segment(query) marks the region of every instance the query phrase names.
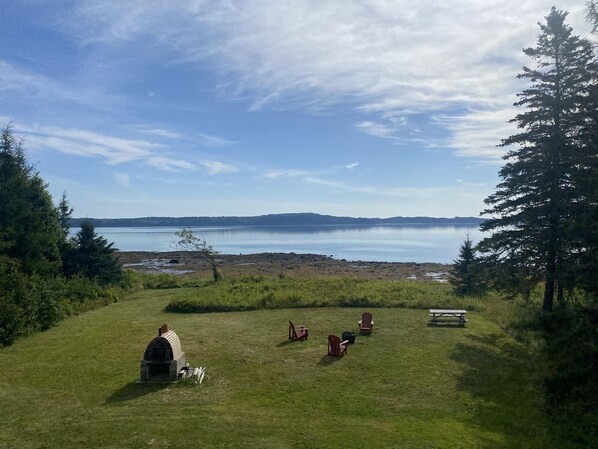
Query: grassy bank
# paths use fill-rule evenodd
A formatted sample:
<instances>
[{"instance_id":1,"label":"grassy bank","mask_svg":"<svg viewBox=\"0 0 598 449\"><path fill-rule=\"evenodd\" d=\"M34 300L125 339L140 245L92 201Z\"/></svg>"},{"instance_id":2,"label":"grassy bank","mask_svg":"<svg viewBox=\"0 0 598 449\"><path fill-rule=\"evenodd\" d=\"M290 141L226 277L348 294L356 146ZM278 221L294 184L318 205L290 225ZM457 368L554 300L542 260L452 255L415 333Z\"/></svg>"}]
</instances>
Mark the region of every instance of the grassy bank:
<instances>
[{"instance_id":1,"label":"grassy bank","mask_svg":"<svg viewBox=\"0 0 598 449\"><path fill-rule=\"evenodd\" d=\"M372 337L359 337L342 360L326 357L326 335L355 328L362 309L329 307L200 314L174 314L165 312L166 305L182 295L195 295L198 289L143 290L122 302L72 318L47 331L16 342L13 346L0 350L0 447L38 448L102 447L107 448L165 447L356 448L526 448L567 447L552 438L543 414L536 368L528 351L483 314L473 312L467 328L429 327L427 311L384 307L373 310L376 327ZM207 377L203 385L136 385L142 353L162 322L169 322L178 335L191 365L207 367ZM288 343L286 336L288 319L310 326L310 338L305 342Z\"/></svg>"},{"instance_id":2,"label":"grassy bank","mask_svg":"<svg viewBox=\"0 0 598 449\"><path fill-rule=\"evenodd\" d=\"M393 307L406 308L459 307L474 311L483 307L483 302L478 298L463 298L454 296L449 285L440 283L427 282L395 281L363 279L350 279L337 277L304 279L281 277L250 276L223 280L217 283L207 282L199 288L178 293L167 307L170 312L216 312L292 308L335 307Z\"/></svg>"}]
</instances>

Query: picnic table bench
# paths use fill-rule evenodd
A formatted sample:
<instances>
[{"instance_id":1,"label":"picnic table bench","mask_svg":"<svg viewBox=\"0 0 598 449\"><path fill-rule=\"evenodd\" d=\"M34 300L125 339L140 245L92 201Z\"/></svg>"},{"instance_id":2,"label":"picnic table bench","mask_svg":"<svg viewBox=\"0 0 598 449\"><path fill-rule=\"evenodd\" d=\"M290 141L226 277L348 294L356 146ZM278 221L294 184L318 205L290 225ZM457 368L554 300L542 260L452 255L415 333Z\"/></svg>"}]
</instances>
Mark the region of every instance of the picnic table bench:
<instances>
[{"instance_id":1,"label":"picnic table bench","mask_svg":"<svg viewBox=\"0 0 598 449\"><path fill-rule=\"evenodd\" d=\"M442 309L429 309L429 315L432 324L436 324L446 322L446 323L455 322L460 325L464 327L468 320L465 317L468 311L464 310Z\"/></svg>"}]
</instances>

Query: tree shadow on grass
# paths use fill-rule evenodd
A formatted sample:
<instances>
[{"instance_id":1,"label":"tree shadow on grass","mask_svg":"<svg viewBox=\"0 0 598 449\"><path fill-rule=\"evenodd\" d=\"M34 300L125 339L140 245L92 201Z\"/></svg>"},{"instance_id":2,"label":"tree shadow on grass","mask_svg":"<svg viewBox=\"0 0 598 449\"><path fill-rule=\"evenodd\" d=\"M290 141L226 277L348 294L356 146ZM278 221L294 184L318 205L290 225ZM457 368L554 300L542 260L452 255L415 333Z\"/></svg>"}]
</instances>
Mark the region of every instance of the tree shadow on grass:
<instances>
[{"instance_id":1,"label":"tree shadow on grass","mask_svg":"<svg viewBox=\"0 0 598 449\"><path fill-rule=\"evenodd\" d=\"M138 383L134 381L127 384L116 391L106 399L105 404L117 403L134 399L159 391L172 385L168 383Z\"/></svg>"},{"instance_id":2,"label":"tree shadow on grass","mask_svg":"<svg viewBox=\"0 0 598 449\"><path fill-rule=\"evenodd\" d=\"M549 440L547 421L543 413L532 356L521 346L499 334L484 336L468 336L471 342L458 344L455 352L451 358L465 367L457 379L457 389L470 394L474 402L468 427L478 427L482 430L497 435L498 439L488 440L486 448L507 449L515 448L544 449L548 437Z\"/></svg>"},{"instance_id":3,"label":"tree shadow on grass","mask_svg":"<svg viewBox=\"0 0 598 449\"><path fill-rule=\"evenodd\" d=\"M428 322L427 325L428 328L450 329L451 329L464 331L462 330L467 328L466 327L459 323L455 322L442 322L434 323Z\"/></svg>"}]
</instances>

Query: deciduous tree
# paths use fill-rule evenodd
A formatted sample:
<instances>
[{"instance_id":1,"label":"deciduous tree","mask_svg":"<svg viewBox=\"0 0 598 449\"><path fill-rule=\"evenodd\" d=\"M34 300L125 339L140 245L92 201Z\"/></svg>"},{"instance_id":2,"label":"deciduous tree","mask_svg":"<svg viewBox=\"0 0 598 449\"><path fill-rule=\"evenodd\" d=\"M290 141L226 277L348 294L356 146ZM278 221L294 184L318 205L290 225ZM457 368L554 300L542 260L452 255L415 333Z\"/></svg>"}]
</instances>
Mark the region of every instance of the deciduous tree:
<instances>
[{"instance_id":1,"label":"deciduous tree","mask_svg":"<svg viewBox=\"0 0 598 449\"><path fill-rule=\"evenodd\" d=\"M218 268L216 258L220 252L217 251L203 239L197 236L190 229L183 228L182 230L175 233L179 239L175 244L180 250L192 252L198 259L208 262L212 271L213 280L216 282L222 278Z\"/></svg>"}]
</instances>

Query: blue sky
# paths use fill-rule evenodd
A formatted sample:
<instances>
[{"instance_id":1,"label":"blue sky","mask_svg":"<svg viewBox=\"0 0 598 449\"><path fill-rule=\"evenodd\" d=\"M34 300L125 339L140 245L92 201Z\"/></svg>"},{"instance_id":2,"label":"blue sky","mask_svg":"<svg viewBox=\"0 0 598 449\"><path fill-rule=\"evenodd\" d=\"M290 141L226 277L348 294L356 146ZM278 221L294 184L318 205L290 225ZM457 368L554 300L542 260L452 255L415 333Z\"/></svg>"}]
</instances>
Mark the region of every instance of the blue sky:
<instances>
[{"instance_id":1,"label":"blue sky","mask_svg":"<svg viewBox=\"0 0 598 449\"><path fill-rule=\"evenodd\" d=\"M412 216L477 216L484 208L483 199L494 191L504 150L495 145L514 131L507 122L516 112L512 105L524 85L515 76L528 61L520 50L536 43L538 24L547 15L554 1L496 0L365 1L337 0L170 1L138 0L116 1L4 0L0 36L0 124L12 123L14 134L24 137L24 147L57 202L64 190L78 217L209 216L302 212L369 217ZM570 12L568 21L576 33L586 37L590 29L583 15L584 1L565 0L555 6Z\"/></svg>"}]
</instances>

